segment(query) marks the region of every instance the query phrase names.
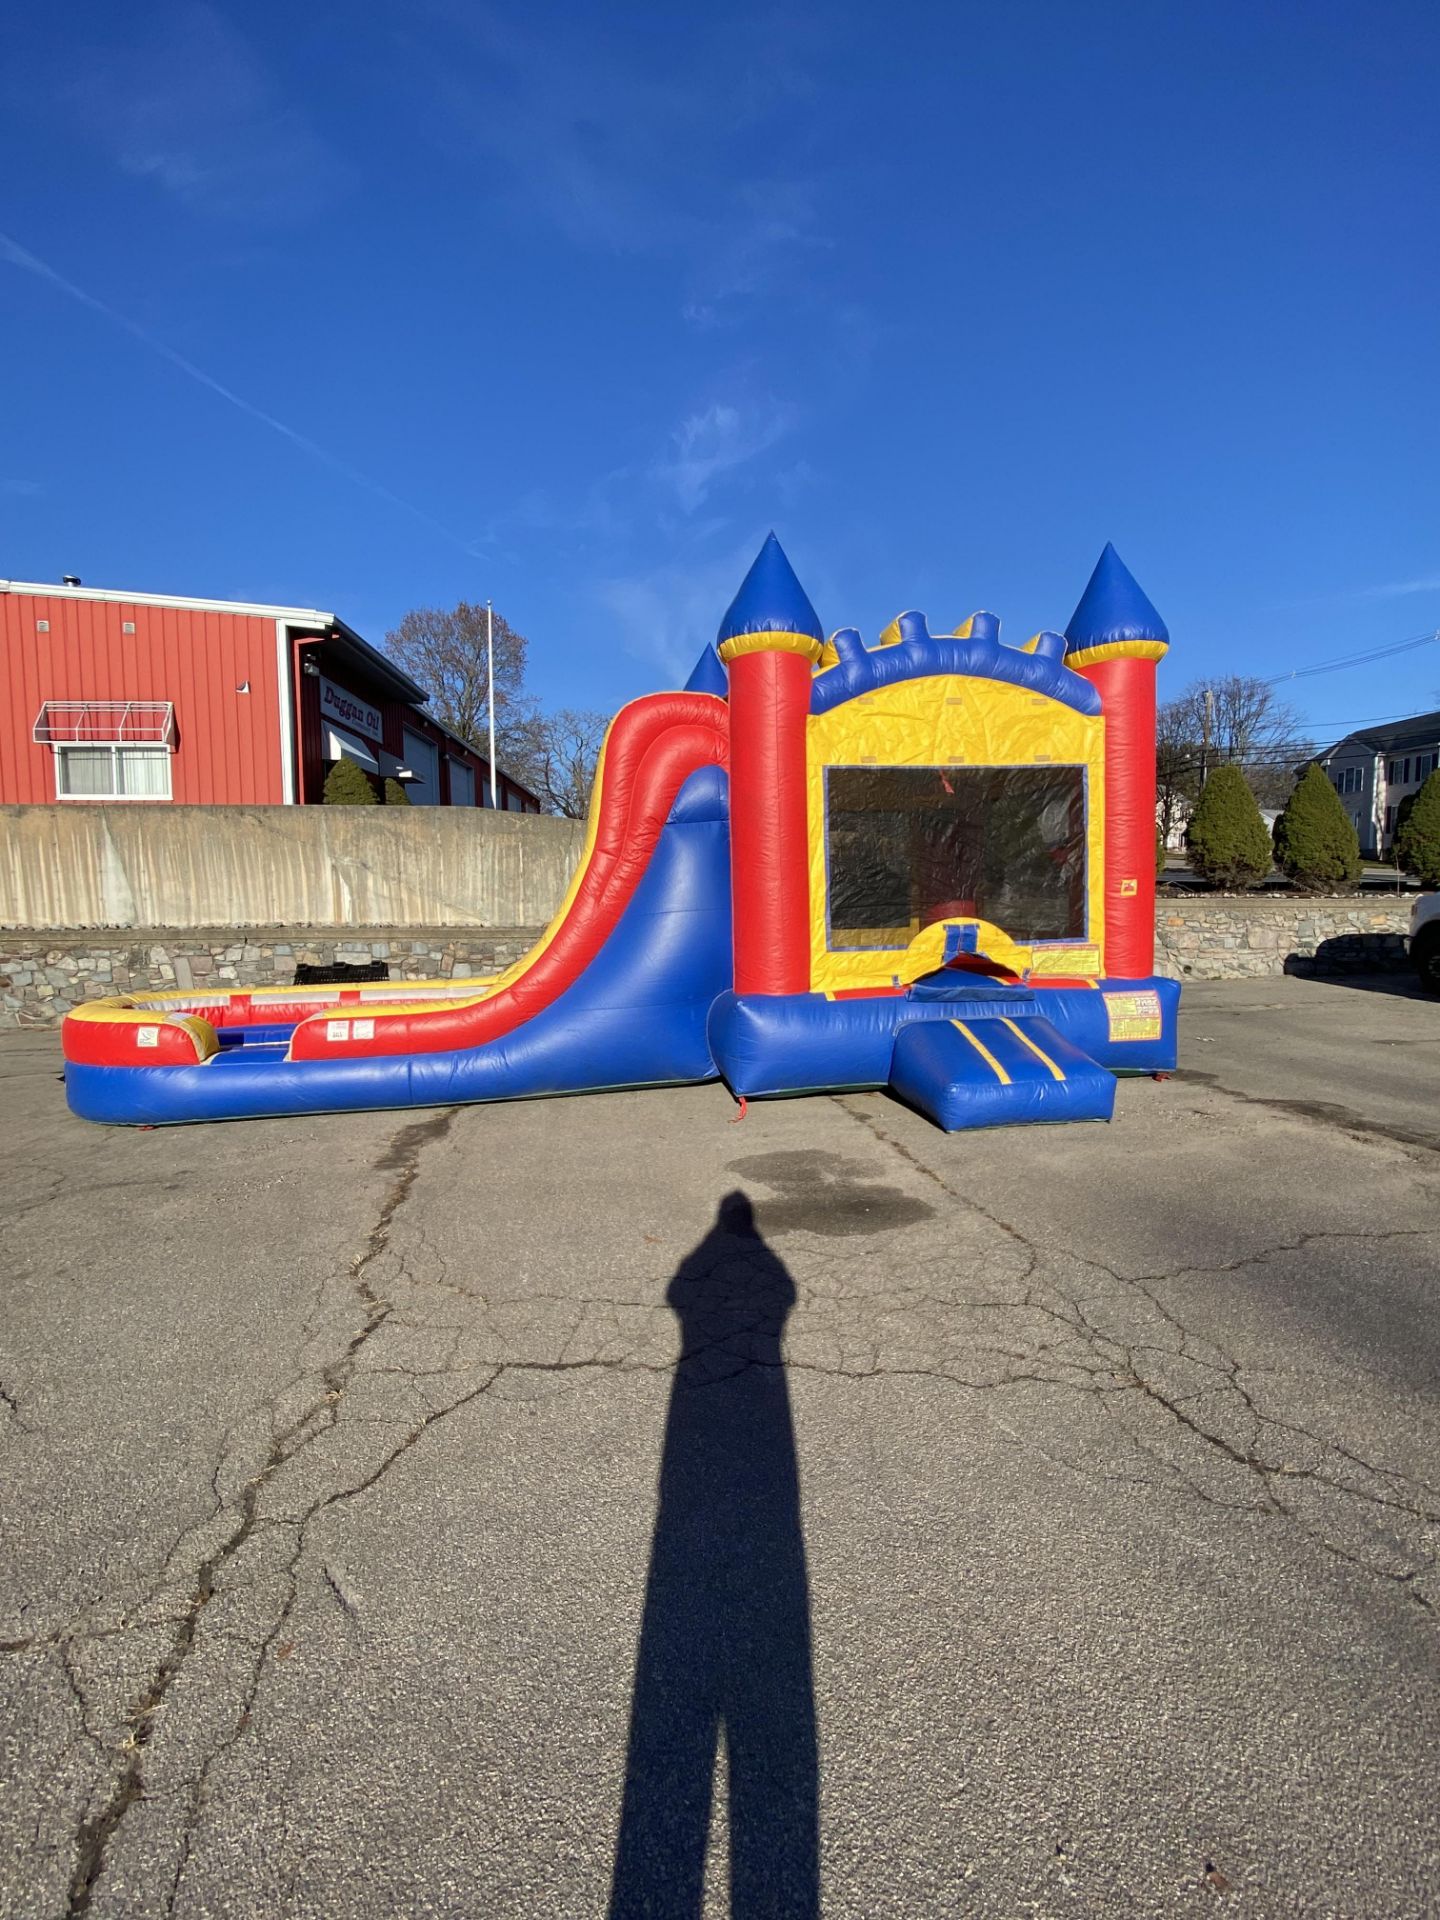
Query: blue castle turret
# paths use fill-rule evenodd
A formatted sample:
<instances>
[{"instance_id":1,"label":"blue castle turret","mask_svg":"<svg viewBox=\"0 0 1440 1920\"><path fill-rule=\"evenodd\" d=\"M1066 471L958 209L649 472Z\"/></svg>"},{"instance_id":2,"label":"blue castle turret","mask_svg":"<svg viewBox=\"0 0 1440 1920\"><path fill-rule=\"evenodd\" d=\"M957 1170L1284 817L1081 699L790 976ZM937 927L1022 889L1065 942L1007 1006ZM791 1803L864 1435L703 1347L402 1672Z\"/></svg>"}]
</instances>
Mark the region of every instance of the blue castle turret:
<instances>
[{"instance_id":1,"label":"blue castle turret","mask_svg":"<svg viewBox=\"0 0 1440 1920\"><path fill-rule=\"evenodd\" d=\"M822 643L824 636L819 619L774 533L770 531L721 622L717 636L719 646L740 636L769 632L797 634Z\"/></svg>"},{"instance_id":2,"label":"blue castle turret","mask_svg":"<svg viewBox=\"0 0 1440 1920\"><path fill-rule=\"evenodd\" d=\"M1124 657L1159 659L1168 647L1169 635L1166 625L1111 543L1107 543L1066 629L1067 664L1073 667L1109 657L1123 657L1113 649L1122 648Z\"/></svg>"},{"instance_id":3,"label":"blue castle turret","mask_svg":"<svg viewBox=\"0 0 1440 1920\"><path fill-rule=\"evenodd\" d=\"M773 530L768 535L719 626L716 645L706 646L685 684L685 691L711 693L724 697L729 687L717 648L752 635L784 633L821 643L824 637L820 621Z\"/></svg>"}]
</instances>

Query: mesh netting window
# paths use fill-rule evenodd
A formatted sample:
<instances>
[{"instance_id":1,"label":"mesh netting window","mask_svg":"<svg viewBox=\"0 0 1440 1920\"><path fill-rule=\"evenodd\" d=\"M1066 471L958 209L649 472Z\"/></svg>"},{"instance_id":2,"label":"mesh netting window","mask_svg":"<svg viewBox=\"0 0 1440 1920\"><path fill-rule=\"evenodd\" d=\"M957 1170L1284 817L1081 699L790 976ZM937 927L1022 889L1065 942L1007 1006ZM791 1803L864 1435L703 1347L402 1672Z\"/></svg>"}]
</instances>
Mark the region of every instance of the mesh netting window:
<instances>
[{"instance_id":1,"label":"mesh netting window","mask_svg":"<svg viewBox=\"0 0 1440 1920\"><path fill-rule=\"evenodd\" d=\"M1077 766L973 767L829 767L826 777L830 947L898 949L928 925L943 919L975 917L990 921L1018 943L1085 937L1086 924L1086 838L1084 768Z\"/></svg>"}]
</instances>

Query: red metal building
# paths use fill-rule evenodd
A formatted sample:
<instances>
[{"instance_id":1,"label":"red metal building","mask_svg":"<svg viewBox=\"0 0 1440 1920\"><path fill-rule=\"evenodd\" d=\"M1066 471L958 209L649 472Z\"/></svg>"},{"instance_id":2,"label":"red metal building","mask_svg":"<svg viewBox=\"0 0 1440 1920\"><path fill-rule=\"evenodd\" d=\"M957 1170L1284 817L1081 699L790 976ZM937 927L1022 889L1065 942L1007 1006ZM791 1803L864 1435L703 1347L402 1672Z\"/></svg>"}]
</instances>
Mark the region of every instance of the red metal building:
<instances>
[{"instance_id":1,"label":"red metal building","mask_svg":"<svg viewBox=\"0 0 1440 1920\"><path fill-rule=\"evenodd\" d=\"M399 777L414 804L491 805L491 773L486 761L423 709L427 693L332 613L310 609L90 589L70 576L62 586L0 580L0 803L105 800L207 804L318 803L327 771L340 758L354 759L376 778ZM495 803L504 810L539 812L535 796L497 768Z\"/></svg>"}]
</instances>

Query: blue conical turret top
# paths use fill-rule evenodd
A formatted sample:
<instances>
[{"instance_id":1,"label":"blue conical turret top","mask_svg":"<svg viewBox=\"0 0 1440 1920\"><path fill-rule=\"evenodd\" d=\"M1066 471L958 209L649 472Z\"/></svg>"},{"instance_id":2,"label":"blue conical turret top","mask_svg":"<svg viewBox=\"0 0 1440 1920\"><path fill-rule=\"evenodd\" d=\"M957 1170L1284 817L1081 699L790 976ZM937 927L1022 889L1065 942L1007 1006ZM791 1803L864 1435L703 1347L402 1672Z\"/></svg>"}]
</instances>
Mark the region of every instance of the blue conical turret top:
<instances>
[{"instance_id":1,"label":"blue conical turret top","mask_svg":"<svg viewBox=\"0 0 1440 1920\"><path fill-rule=\"evenodd\" d=\"M744 635L764 632L795 633L823 643L824 636L818 616L798 580L773 530L767 537L721 623L716 644Z\"/></svg>"},{"instance_id":2,"label":"blue conical turret top","mask_svg":"<svg viewBox=\"0 0 1440 1920\"><path fill-rule=\"evenodd\" d=\"M707 643L684 685L684 691L711 694L725 699L728 692L728 678L713 645Z\"/></svg>"},{"instance_id":3,"label":"blue conical turret top","mask_svg":"<svg viewBox=\"0 0 1440 1920\"><path fill-rule=\"evenodd\" d=\"M1169 636L1166 625L1111 544L1107 543L1066 629L1068 648L1071 653L1133 640L1168 644Z\"/></svg>"}]
</instances>

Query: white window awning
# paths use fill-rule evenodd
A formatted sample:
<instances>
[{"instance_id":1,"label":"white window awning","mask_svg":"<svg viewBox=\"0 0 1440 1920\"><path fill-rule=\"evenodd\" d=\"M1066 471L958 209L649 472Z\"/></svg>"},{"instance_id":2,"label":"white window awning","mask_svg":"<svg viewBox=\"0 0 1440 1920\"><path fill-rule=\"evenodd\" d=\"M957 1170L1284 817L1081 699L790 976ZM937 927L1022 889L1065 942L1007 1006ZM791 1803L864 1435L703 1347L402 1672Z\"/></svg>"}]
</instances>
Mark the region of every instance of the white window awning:
<instances>
[{"instance_id":1,"label":"white window awning","mask_svg":"<svg viewBox=\"0 0 1440 1920\"><path fill-rule=\"evenodd\" d=\"M326 758L332 760L347 758L356 762L369 772L379 774L381 769L374 752L357 737L333 726L327 728Z\"/></svg>"},{"instance_id":2,"label":"white window awning","mask_svg":"<svg viewBox=\"0 0 1440 1920\"><path fill-rule=\"evenodd\" d=\"M149 745L175 748L174 708L172 702L152 700L120 701L53 701L44 702L31 731L35 744L62 745Z\"/></svg>"}]
</instances>

